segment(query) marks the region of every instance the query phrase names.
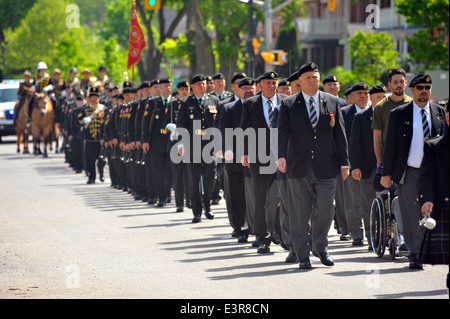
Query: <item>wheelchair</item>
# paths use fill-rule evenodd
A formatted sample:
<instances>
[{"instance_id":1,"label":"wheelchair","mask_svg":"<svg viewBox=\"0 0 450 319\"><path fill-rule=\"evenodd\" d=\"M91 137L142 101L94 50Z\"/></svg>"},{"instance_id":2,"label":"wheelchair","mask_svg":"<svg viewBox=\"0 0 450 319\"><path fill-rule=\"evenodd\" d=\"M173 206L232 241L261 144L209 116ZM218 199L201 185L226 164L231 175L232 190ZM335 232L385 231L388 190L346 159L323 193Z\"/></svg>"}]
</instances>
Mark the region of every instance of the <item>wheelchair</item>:
<instances>
[{"instance_id":1,"label":"wheelchair","mask_svg":"<svg viewBox=\"0 0 450 319\"><path fill-rule=\"evenodd\" d=\"M370 238L372 249L379 258L383 257L387 247L391 258L393 260L397 257L409 256L409 251L405 249L404 240L399 230L398 224L395 217L393 207L398 206L398 197L393 195L390 190L387 189L376 193L376 196L372 203L370 217Z\"/></svg>"}]
</instances>

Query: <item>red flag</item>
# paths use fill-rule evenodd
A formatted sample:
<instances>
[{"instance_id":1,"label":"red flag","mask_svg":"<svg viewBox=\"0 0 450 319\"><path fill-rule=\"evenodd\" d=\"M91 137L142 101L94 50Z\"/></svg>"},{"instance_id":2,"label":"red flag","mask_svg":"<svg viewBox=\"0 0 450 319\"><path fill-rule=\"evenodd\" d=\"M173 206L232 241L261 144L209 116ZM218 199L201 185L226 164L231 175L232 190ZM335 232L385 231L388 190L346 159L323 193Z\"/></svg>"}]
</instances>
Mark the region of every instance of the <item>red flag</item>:
<instances>
[{"instance_id":1,"label":"red flag","mask_svg":"<svg viewBox=\"0 0 450 319\"><path fill-rule=\"evenodd\" d=\"M137 16L135 3L133 3L131 14L129 41L128 65L128 68L138 63L140 59L142 52L146 46L146 42L145 37Z\"/></svg>"}]
</instances>

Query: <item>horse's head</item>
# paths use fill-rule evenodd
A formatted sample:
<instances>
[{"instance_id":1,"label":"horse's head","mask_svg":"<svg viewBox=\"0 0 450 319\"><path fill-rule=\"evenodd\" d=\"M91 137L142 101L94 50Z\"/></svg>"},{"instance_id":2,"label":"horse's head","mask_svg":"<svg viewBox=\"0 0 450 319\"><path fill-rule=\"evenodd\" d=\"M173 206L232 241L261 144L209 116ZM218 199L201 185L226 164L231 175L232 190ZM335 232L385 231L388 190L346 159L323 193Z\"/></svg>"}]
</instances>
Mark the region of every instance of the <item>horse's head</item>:
<instances>
[{"instance_id":1,"label":"horse's head","mask_svg":"<svg viewBox=\"0 0 450 319\"><path fill-rule=\"evenodd\" d=\"M48 106L48 103L46 95L43 93L36 93L35 96L35 105L38 109L39 110L39 114L41 117L45 115L47 113L48 109L47 104Z\"/></svg>"}]
</instances>

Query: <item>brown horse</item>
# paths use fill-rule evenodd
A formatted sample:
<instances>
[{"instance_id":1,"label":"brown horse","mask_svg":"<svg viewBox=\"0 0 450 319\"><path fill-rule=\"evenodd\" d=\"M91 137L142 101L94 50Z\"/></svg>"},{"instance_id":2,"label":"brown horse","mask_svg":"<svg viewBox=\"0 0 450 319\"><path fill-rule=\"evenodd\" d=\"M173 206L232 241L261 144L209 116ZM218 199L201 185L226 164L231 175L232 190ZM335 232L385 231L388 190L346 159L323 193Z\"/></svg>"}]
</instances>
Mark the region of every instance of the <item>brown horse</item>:
<instances>
[{"instance_id":1,"label":"brown horse","mask_svg":"<svg viewBox=\"0 0 450 319\"><path fill-rule=\"evenodd\" d=\"M28 114L28 104L30 100L33 95L33 90L26 88L27 94L24 100L21 109L17 112L19 112L16 116L16 123L17 147L17 153L20 153L21 148L20 146L23 141L23 145L24 143L23 149L23 153L25 154L29 153L28 144L29 140L29 136L31 132L31 126L27 128L26 121ZM16 104L15 109L16 111L18 105L20 102L19 100Z\"/></svg>"},{"instance_id":2,"label":"brown horse","mask_svg":"<svg viewBox=\"0 0 450 319\"><path fill-rule=\"evenodd\" d=\"M31 130L34 142L34 155L41 154L40 145L41 142L44 143L44 149L43 156L47 158L47 144L52 142L55 137L55 125L54 121L55 115L52 101L46 94L42 93L35 93L34 97L32 113L32 130Z\"/></svg>"}]
</instances>

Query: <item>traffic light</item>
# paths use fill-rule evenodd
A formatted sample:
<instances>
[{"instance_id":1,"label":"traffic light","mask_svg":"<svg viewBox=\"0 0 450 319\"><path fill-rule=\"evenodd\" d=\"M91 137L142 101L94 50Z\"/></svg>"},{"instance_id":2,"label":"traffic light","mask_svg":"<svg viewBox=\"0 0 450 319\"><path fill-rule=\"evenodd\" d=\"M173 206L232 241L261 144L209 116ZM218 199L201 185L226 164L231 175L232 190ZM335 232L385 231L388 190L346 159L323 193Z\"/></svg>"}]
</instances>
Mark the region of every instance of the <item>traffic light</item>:
<instances>
[{"instance_id":1,"label":"traffic light","mask_svg":"<svg viewBox=\"0 0 450 319\"><path fill-rule=\"evenodd\" d=\"M257 38L253 38L252 41L252 45L254 50L254 54L257 55L259 54L259 50L258 46L259 42Z\"/></svg>"},{"instance_id":2,"label":"traffic light","mask_svg":"<svg viewBox=\"0 0 450 319\"><path fill-rule=\"evenodd\" d=\"M269 63L273 63L275 61L275 57L276 57L274 53L269 51L270 52L262 52L261 55L265 62Z\"/></svg>"},{"instance_id":3,"label":"traffic light","mask_svg":"<svg viewBox=\"0 0 450 319\"><path fill-rule=\"evenodd\" d=\"M144 9L149 10L159 10L161 7L161 0L144 0Z\"/></svg>"},{"instance_id":4,"label":"traffic light","mask_svg":"<svg viewBox=\"0 0 450 319\"><path fill-rule=\"evenodd\" d=\"M328 4L327 5L330 12L334 12L336 8L336 0L328 0Z\"/></svg>"},{"instance_id":5,"label":"traffic light","mask_svg":"<svg viewBox=\"0 0 450 319\"><path fill-rule=\"evenodd\" d=\"M261 55L265 62L275 65L281 65L289 63L288 58L288 53L284 51L278 50L273 50L275 51L262 52Z\"/></svg>"}]
</instances>

